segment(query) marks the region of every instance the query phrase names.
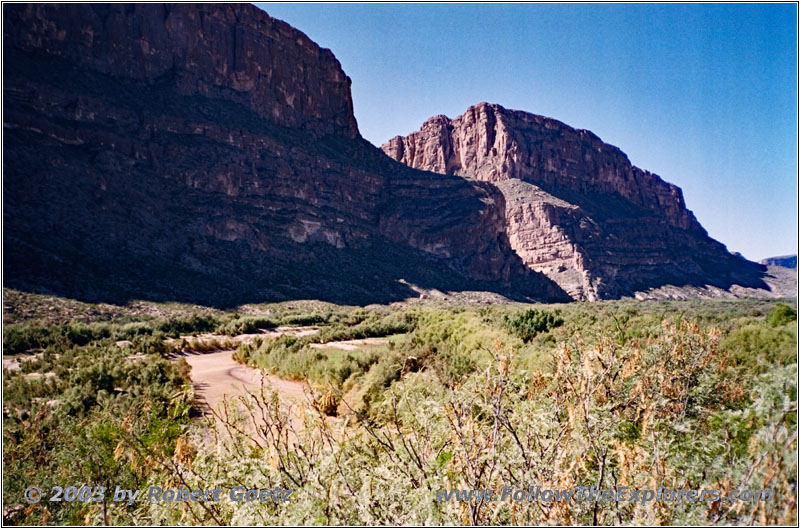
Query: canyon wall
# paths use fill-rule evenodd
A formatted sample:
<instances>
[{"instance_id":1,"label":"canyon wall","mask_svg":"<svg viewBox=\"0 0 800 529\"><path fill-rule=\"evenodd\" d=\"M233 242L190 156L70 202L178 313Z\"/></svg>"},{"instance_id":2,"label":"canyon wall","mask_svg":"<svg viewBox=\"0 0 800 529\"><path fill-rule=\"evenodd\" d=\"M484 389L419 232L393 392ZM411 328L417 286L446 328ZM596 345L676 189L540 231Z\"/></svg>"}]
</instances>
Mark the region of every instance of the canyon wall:
<instances>
[{"instance_id":1,"label":"canyon wall","mask_svg":"<svg viewBox=\"0 0 800 529\"><path fill-rule=\"evenodd\" d=\"M505 229L505 207L502 194L484 183L414 170L393 161L360 137L352 108L350 81L331 52L314 44L307 36L250 4L4 4L4 285L97 300L137 297L223 303L307 297L352 303L384 302L418 295L408 284L445 290L490 290L521 299L558 300L569 299L552 281L525 266L510 246Z\"/></svg>"},{"instance_id":2,"label":"canyon wall","mask_svg":"<svg viewBox=\"0 0 800 529\"><path fill-rule=\"evenodd\" d=\"M493 183L505 196L507 231L510 243L527 266L550 277L574 298L591 300L618 297L665 285L709 285L726 288L736 284L757 288L766 286L760 279L764 269L728 252L723 245L711 239L686 207L681 190L652 173L633 166L621 149L604 143L590 131L575 129L553 119L481 102L454 119L440 115L428 119L419 130L405 137L395 137L381 147L388 156L413 168Z\"/></svg>"}]
</instances>

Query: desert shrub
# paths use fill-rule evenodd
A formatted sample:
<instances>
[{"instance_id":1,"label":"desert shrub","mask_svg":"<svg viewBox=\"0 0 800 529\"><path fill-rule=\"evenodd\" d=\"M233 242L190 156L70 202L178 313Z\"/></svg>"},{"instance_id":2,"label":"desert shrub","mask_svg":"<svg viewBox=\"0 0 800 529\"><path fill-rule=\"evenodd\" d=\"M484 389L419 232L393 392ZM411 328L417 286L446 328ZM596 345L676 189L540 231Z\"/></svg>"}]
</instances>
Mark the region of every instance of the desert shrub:
<instances>
[{"instance_id":1,"label":"desert shrub","mask_svg":"<svg viewBox=\"0 0 800 529\"><path fill-rule=\"evenodd\" d=\"M182 358L177 359L174 365L177 373L186 383L191 383L191 367L188 363L185 358L181 357Z\"/></svg>"},{"instance_id":2,"label":"desert shrub","mask_svg":"<svg viewBox=\"0 0 800 529\"><path fill-rule=\"evenodd\" d=\"M311 382L324 387L331 386L339 391L347 380L357 380L384 356L384 352L370 351L342 351L334 349L320 350L312 348L300 350L298 361L306 370L304 374Z\"/></svg>"},{"instance_id":3,"label":"desert shrub","mask_svg":"<svg viewBox=\"0 0 800 529\"><path fill-rule=\"evenodd\" d=\"M415 356L423 367L434 371L442 383L451 386L458 384L480 367L486 366L499 349L504 349L508 343L517 340L492 323L486 323L480 315L469 311L454 313L448 310L423 310L415 314L413 330L399 347L399 351L408 356Z\"/></svg>"},{"instance_id":4,"label":"desert shrub","mask_svg":"<svg viewBox=\"0 0 800 529\"><path fill-rule=\"evenodd\" d=\"M770 326L775 327L781 326L792 321L797 321L797 313L795 309L783 303L777 303L773 309L766 315L766 321Z\"/></svg>"},{"instance_id":5,"label":"desert shrub","mask_svg":"<svg viewBox=\"0 0 800 529\"><path fill-rule=\"evenodd\" d=\"M436 350L467 353L476 343L481 352L471 357L482 365L452 387L443 386L433 368L403 374L401 356L381 358L343 398L360 412L347 433L328 450L326 442L334 432L325 421L310 422L292 443L276 441L289 416L270 401L252 403L256 412L269 415L272 431L257 433L254 441L268 448L273 459L293 461L292 468L264 465L264 452L242 450L248 441L246 435L200 451L193 463L191 481L199 486L211 479L295 486L294 501L273 509L254 505L249 509L220 505L218 515L228 523L296 524L306 522L393 525L529 524L634 525L646 523L694 525L792 522L796 519L796 365L785 365L741 380L750 399L735 408L726 406L726 399L739 397L720 388L732 375L729 351L717 347L722 332L687 319L664 318L647 340L630 339L621 344L605 313L595 321L604 332L559 342L549 373L508 368L508 363L522 346L520 339L498 346L490 353L481 349L492 328L477 314L424 310L414 333L417 347L436 346ZM612 489L621 484L638 489L654 487L653 482L672 489L772 488L776 497L767 503L743 503L716 508L708 502L502 502L435 502L436 491L443 489L501 489L505 486L526 489L531 483L561 489L583 486ZM177 523L182 512L163 503L154 508L155 521Z\"/></svg>"},{"instance_id":6,"label":"desert shrub","mask_svg":"<svg viewBox=\"0 0 800 529\"><path fill-rule=\"evenodd\" d=\"M244 399L255 417L266 417L266 427L233 429L209 446L202 446L209 433L198 429L191 439L186 435L192 394L186 384L188 365L154 356L129 361L129 354L147 340L164 339L163 331L134 336L132 347L123 349L97 339L82 347L70 343L60 326L46 329L56 338L34 337L34 343L53 341L30 369L56 372L56 377L27 378L19 372L4 375L4 464L6 496L19 498L30 481L45 487L61 482L114 483L133 489L148 483L183 483L191 489L243 483L258 488L284 487L295 491L290 502L210 502L207 511L167 502L138 506L113 505L111 522L174 525L336 525L642 525L796 525L797 426L796 329L788 320L774 326L765 319L774 302L738 301L568 304L558 308L565 322L526 341L504 322L505 308L416 308L394 313L348 309L329 319L329 326L315 336L270 338L238 348L236 357L287 378L308 378L319 395L335 395L341 419L331 420L267 390ZM713 505L706 502L495 502L483 503L435 502L437 489L527 488L531 483L564 490L575 486L694 489L767 488L776 492L772 502ZM61 504L42 519L42 510L9 512L6 524L104 524L101 505ZM401 330L407 333L391 348L380 346L358 351L311 348L311 344ZM125 441L135 434L143 445ZM168 462L166 472L155 461Z\"/></svg>"},{"instance_id":7,"label":"desert shrub","mask_svg":"<svg viewBox=\"0 0 800 529\"><path fill-rule=\"evenodd\" d=\"M203 352L227 350L237 348L239 343L227 337L199 337L197 338L185 338L172 346L179 351Z\"/></svg>"},{"instance_id":8,"label":"desert shrub","mask_svg":"<svg viewBox=\"0 0 800 529\"><path fill-rule=\"evenodd\" d=\"M72 345L83 346L95 341L109 339L112 335L112 325L107 323L95 323L87 324L80 322L72 322L58 326L46 327L31 323L17 324L5 326L3 334L3 340L4 354L19 354L35 349L43 349L52 345Z\"/></svg>"},{"instance_id":9,"label":"desert shrub","mask_svg":"<svg viewBox=\"0 0 800 529\"><path fill-rule=\"evenodd\" d=\"M20 358L19 363L21 372L27 374L41 371L47 364L47 363L42 357L33 356Z\"/></svg>"},{"instance_id":10,"label":"desert shrub","mask_svg":"<svg viewBox=\"0 0 800 529\"><path fill-rule=\"evenodd\" d=\"M186 316L178 316L169 318L158 323L156 329L171 337L177 337L183 334L192 334L204 332L211 332L215 330L219 324L217 317L209 313L202 313Z\"/></svg>"},{"instance_id":11,"label":"desert shrub","mask_svg":"<svg viewBox=\"0 0 800 529\"><path fill-rule=\"evenodd\" d=\"M747 323L730 331L722 340L720 346L722 350L728 352L730 359L738 366L750 373L764 372L777 365L781 366L790 364L796 361L797 341L796 329L789 327L773 327L756 323Z\"/></svg>"},{"instance_id":12,"label":"desert shrub","mask_svg":"<svg viewBox=\"0 0 800 529\"><path fill-rule=\"evenodd\" d=\"M366 373L343 398L347 401L347 405L340 405L340 413L346 413L352 410L364 419L375 413L375 405L381 402L386 396L386 389L394 382L400 379L402 375L402 357L396 354L386 354L381 356L379 360L371 365Z\"/></svg>"},{"instance_id":13,"label":"desert shrub","mask_svg":"<svg viewBox=\"0 0 800 529\"><path fill-rule=\"evenodd\" d=\"M51 334L48 329L28 324L5 325L3 331L3 354L20 354L32 349L40 348L49 343Z\"/></svg>"},{"instance_id":14,"label":"desert shrub","mask_svg":"<svg viewBox=\"0 0 800 529\"><path fill-rule=\"evenodd\" d=\"M255 365L252 359L252 352L264 342L260 342L256 347L252 344L240 344L237 348L232 355L232 359L237 362L246 365Z\"/></svg>"},{"instance_id":15,"label":"desert shrub","mask_svg":"<svg viewBox=\"0 0 800 529\"><path fill-rule=\"evenodd\" d=\"M393 316L377 319L367 319L353 326L347 326L337 325L324 328L310 339L317 343L322 343L389 336L395 334L405 333L411 330L412 326L404 317Z\"/></svg>"},{"instance_id":16,"label":"desert shrub","mask_svg":"<svg viewBox=\"0 0 800 529\"><path fill-rule=\"evenodd\" d=\"M285 378L300 380L308 378L313 383L324 386L331 385L339 389L349 377L362 374L373 364L378 361L379 354L375 351L353 352L331 349L321 349L310 347L309 337L299 338L286 335L265 340L260 344L248 344L240 346L234 355L235 360L265 369L269 372Z\"/></svg>"},{"instance_id":17,"label":"desert shrub","mask_svg":"<svg viewBox=\"0 0 800 529\"><path fill-rule=\"evenodd\" d=\"M58 355L45 351L40 371L51 370L57 375L28 378L19 375L3 378L4 402L10 413L4 414L3 429L4 495L21 499L25 487L34 482L46 492L55 485L64 486L66 482L94 486L113 483L130 488L140 487L161 468L156 461L170 457L189 423L192 395L186 376L188 366L151 356L134 362L126 360L127 352L112 344L95 341L86 346L58 347ZM80 502L52 502L44 509L8 509L3 513L4 524L25 525L107 523L111 520L134 519L137 506L88 504ZM83 329L78 329L79 336L86 336Z\"/></svg>"},{"instance_id":18,"label":"desert shrub","mask_svg":"<svg viewBox=\"0 0 800 529\"><path fill-rule=\"evenodd\" d=\"M525 342L528 342L540 333L543 333L560 326L564 323L559 311L551 312L534 309L529 309L512 316L506 315L504 318L504 325L507 330L521 339Z\"/></svg>"},{"instance_id":19,"label":"desert shrub","mask_svg":"<svg viewBox=\"0 0 800 529\"><path fill-rule=\"evenodd\" d=\"M372 313L362 308L356 308L348 313L340 316L336 318L337 322L345 326L351 326L358 325L371 316Z\"/></svg>"},{"instance_id":20,"label":"desert shrub","mask_svg":"<svg viewBox=\"0 0 800 529\"><path fill-rule=\"evenodd\" d=\"M266 339L258 344L241 344L234 355L234 359L269 371L273 373L297 373L293 366L289 366L289 359L306 344L302 340L293 336L283 335L274 338Z\"/></svg>"},{"instance_id":21,"label":"desert shrub","mask_svg":"<svg viewBox=\"0 0 800 529\"><path fill-rule=\"evenodd\" d=\"M130 322L119 326L114 331L114 338L117 340L130 340L135 337L152 335L155 329L152 323L148 322Z\"/></svg>"},{"instance_id":22,"label":"desert shrub","mask_svg":"<svg viewBox=\"0 0 800 529\"><path fill-rule=\"evenodd\" d=\"M325 324L331 319L332 314L328 313L324 314L316 313L311 313L305 314L290 314L286 315L281 318L281 324L286 325L307 326Z\"/></svg>"},{"instance_id":23,"label":"desert shrub","mask_svg":"<svg viewBox=\"0 0 800 529\"><path fill-rule=\"evenodd\" d=\"M108 338L111 334L108 325L94 323L89 325L79 322L66 325L62 328L62 332L69 343L80 346L86 345L95 340Z\"/></svg>"},{"instance_id":24,"label":"desert shrub","mask_svg":"<svg viewBox=\"0 0 800 529\"><path fill-rule=\"evenodd\" d=\"M138 352L148 355L153 355L164 356L174 352L174 347L165 341L165 335L158 333L152 336L148 335L133 337L131 351Z\"/></svg>"},{"instance_id":25,"label":"desert shrub","mask_svg":"<svg viewBox=\"0 0 800 529\"><path fill-rule=\"evenodd\" d=\"M277 323L273 319L262 316L246 316L242 317L235 317L221 324L217 327L216 332L230 336L235 336L243 334L250 334L255 332L260 329L268 329L276 327Z\"/></svg>"}]
</instances>

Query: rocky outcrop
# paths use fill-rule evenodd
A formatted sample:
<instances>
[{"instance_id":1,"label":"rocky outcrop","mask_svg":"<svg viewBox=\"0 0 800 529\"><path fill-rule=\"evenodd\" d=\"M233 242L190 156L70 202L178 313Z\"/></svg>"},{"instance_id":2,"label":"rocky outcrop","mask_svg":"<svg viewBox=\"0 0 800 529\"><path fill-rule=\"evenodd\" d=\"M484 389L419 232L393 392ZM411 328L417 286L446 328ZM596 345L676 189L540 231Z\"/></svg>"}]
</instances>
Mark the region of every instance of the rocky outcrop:
<instances>
[{"instance_id":1,"label":"rocky outcrop","mask_svg":"<svg viewBox=\"0 0 800 529\"><path fill-rule=\"evenodd\" d=\"M425 121L420 130L405 137L396 137L381 147L386 154L410 167L492 183L505 196L507 231L511 245L529 268L544 273L576 299L615 298L666 285L708 285L727 288L735 284L755 288L764 288L762 267L729 253L721 244L711 239L685 205L680 189L649 172L634 167L618 148L605 144L592 132L575 129L549 118L483 103L473 106L455 120L440 115Z\"/></svg>"},{"instance_id":2,"label":"rocky outcrop","mask_svg":"<svg viewBox=\"0 0 800 529\"><path fill-rule=\"evenodd\" d=\"M445 116L435 116L424 123L420 130L404 138L396 136L381 148L390 156L411 167L444 174L455 174L492 182L513 178L527 180L545 189L561 189L583 194L617 194L631 203L654 211L665 217L672 225L684 228L699 227L692 213L686 209L680 189L651 173L632 166L627 157L620 149L604 143L590 131L574 129L556 120L485 103L468 108L463 115L451 120Z\"/></svg>"},{"instance_id":3,"label":"rocky outcrop","mask_svg":"<svg viewBox=\"0 0 800 529\"><path fill-rule=\"evenodd\" d=\"M351 82L330 50L320 48L303 33L247 4L223 4L215 6L199 4L84 4L21 4L3 8L9 28L4 34L4 47L29 52L42 52L65 59L76 66L113 77L140 81L149 85L166 76L174 76L172 86L178 94L230 101L244 106L259 116L281 126L301 128L319 135L338 134L353 138L358 135L350 92Z\"/></svg>"},{"instance_id":4,"label":"rocky outcrop","mask_svg":"<svg viewBox=\"0 0 800 529\"><path fill-rule=\"evenodd\" d=\"M415 289L490 290L521 299L565 299L565 293L550 280L525 266L510 246L506 233L504 197L493 186L455 176L424 173L394 162L361 138L351 109L350 82L331 52L318 47L300 32L248 4L113 4L4 4L4 286L47 291L85 299L117 301L132 297L222 303L308 297L348 303L385 302L416 294Z\"/></svg>"}]
</instances>

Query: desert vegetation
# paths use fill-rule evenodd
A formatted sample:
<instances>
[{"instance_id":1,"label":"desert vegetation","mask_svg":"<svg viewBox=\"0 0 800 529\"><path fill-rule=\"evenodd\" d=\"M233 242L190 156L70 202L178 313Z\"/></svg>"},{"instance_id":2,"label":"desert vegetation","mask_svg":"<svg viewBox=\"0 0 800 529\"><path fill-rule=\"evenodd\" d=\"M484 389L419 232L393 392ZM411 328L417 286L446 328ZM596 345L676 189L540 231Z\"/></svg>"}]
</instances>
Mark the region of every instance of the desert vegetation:
<instances>
[{"instance_id":1,"label":"desert vegetation","mask_svg":"<svg viewBox=\"0 0 800 529\"><path fill-rule=\"evenodd\" d=\"M796 524L797 362L796 301L718 301L626 302L557 305L477 305L410 303L388 306L348 307L310 302L243 307L228 311L176 306L138 314L120 307L89 314L85 306L73 304L54 321L46 310L4 325L4 360L14 360L20 367L4 369L4 522L12 524L563 524L614 525L637 524ZM578 486L693 489L771 489L775 495L769 502L601 502L436 501L437 490L524 488L534 484L559 490ZM189 367L176 350L232 347L239 362L306 385L306 403L287 402L268 384L220 410L216 422L199 416ZM183 503L44 502L28 506L21 494L30 483L44 488L66 484L139 489L152 485L193 489L282 488L294 491L290 502L231 502L225 494L219 502ZM313 335L269 335L269 329L289 326L314 326ZM236 342L241 334L257 335L252 341ZM213 334L213 343L192 336Z\"/></svg>"}]
</instances>

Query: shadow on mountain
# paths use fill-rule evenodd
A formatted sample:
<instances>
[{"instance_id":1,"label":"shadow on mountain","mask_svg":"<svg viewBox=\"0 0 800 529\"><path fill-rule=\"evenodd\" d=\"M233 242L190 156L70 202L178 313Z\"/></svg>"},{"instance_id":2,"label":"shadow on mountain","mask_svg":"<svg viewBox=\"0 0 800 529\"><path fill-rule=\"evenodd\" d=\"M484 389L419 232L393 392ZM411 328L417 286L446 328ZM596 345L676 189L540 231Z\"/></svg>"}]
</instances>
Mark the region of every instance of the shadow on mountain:
<instances>
[{"instance_id":1,"label":"shadow on mountain","mask_svg":"<svg viewBox=\"0 0 800 529\"><path fill-rule=\"evenodd\" d=\"M363 139L333 135L316 137L302 130L278 126L229 100L180 93L180 75L173 71L147 83L105 75L46 54L7 49L4 53L4 112L8 123L3 142L4 176L4 286L71 297L85 301L122 303L131 299L189 302L228 307L244 303L310 298L349 304L386 303L419 296L409 283L424 289L492 291L518 300L567 301L569 297L549 279L525 268L496 225L484 225L484 214L493 207L487 191L458 177L441 177L397 164ZM445 258L435 258L415 248L433 247L446 244ZM483 282L474 278L507 279Z\"/></svg>"},{"instance_id":2,"label":"shadow on mountain","mask_svg":"<svg viewBox=\"0 0 800 529\"><path fill-rule=\"evenodd\" d=\"M679 263L649 267L637 266L621 289L617 284L614 289L603 291L604 297L611 299L622 297L630 297L637 293L668 286L705 288L712 287L728 290L735 286L770 291L771 287L765 280L768 274L766 266L751 262L739 257L731 255L730 259L722 261L698 261L696 258L690 261L688 257ZM617 273L626 274L624 268Z\"/></svg>"},{"instance_id":3,"label":"shadow on mountain","mask_svg":"<svg viewBox=\"0 0 800 529\"><path fill-rule=\"evenodd\" d=\"M577 206L578 209L562 208L571 215L572 223L564 223L563 228L588 260L594 277L599 280L597 292L601 300L632 296L636 293L666 286L685 287L714 287L727 290L734 286L770 290L769 284L765 280L767 267L732 253L721 243L711 238L698 222L684 229L670 224L664 216L633 203L615 193L581 192L536 181L534 184L555 199L548 200L558 209L559 200ZM587 229L577 229L582 224L587 224Z\"/></svg>"},{"instance_id":4,"label":"shadow on mountain","mask_svg":"<svg viewBox=\"0 0 800 529\"><path fill-rule=\"evenodd\" d=\"M85 302L122 304L135 299L162 302L172 301L198 304L220 308L229 308L248 303L273 302L296 299L314 299L349 305L385 304L421 296L418 289L435 289L445 292L476 291L493 292L517 301L541 301L564 302L571 300L554 282L533 272L516 277L513 282L471 280L460 275L443 263L420 252L384 242L356 250L316 247L314 260L280 264L264 255L254 268L243 267L242 262L256 263L257 257L236 263L218 259L195 269L181 268L172 263L132 256L113 256L107 247L103 259L68 258L63 252L54 253L27 245L20 245L5 239L4 287L77 299ZM241 255L241 248L220 249L220 254Z\"/></svg>"},{"instance_id":5,"label":"shadow on mountain","mask_svg":"<svg viewBox=\"0 0 800 529\"><path fill-rule=\"evenodd\" d=\"M420 296L412 286L443 291L488 291L521 301L567 301L571 300L555 282L526 268L511 249L503 228L502 196L485 183L408 169L362 139L339 135L317 136L303 129L278 126L222 93L210 97L187 93L180 72L173 70L145 82L103 74L57 56L5 47L4 56L3 214L4 286L89 301L123 303L132 299L188 302L228 308L250 302L315 299L347 304L387 303ZM655 269L629 283L635 290L709 277L688 265L674 270ZM719 277L721 288L742 282ZM751 285L748 265L742 265L742 273ZM609 291L608 298L627 294Z\"/></svg>"}]
</instances>

